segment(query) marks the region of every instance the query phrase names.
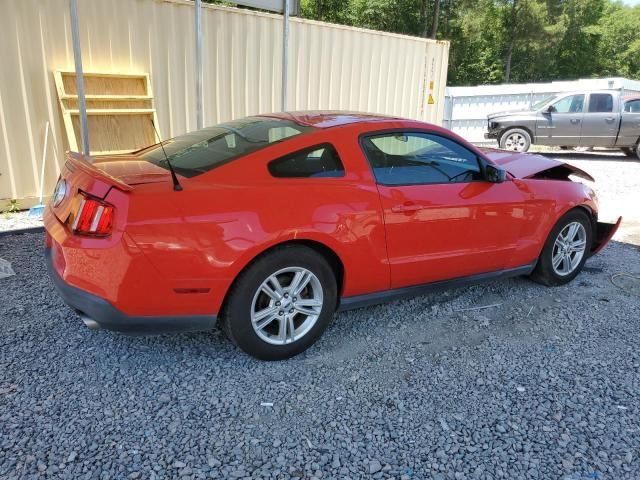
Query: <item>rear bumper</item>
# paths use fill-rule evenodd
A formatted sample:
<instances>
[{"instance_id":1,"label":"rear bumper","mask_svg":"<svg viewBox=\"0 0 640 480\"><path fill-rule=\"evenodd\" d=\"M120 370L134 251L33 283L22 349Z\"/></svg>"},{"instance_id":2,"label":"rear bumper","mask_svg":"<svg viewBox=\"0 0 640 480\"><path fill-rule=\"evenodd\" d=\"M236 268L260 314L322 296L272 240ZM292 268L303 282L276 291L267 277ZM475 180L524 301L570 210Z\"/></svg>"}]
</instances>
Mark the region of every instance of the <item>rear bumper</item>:
<instances>
[{"instance_id":1,"label":"rear bumper","mask_svg":"<svg viewBox=\"0 0 640 480\"><path fill-rule=\"evenodd\" d=\"M45 256L48 272L61 297L69 306L88 319L97 323L100 328L131 334L153 334L211 330L215 326L217 319L216 315L161 316L130 316L117 309L110 303L104 299L66 283L56 270L53 264L51 249L47 248L45 252Z\"/></svg>"}]
</instances>

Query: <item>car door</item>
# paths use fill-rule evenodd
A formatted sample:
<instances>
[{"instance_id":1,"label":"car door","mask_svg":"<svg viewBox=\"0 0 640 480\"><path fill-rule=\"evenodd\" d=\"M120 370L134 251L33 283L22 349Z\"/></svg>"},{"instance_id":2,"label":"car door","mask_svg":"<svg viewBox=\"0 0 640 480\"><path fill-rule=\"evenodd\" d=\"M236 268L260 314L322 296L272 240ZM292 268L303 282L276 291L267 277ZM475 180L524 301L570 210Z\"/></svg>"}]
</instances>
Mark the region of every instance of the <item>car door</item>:
<instances>
[{"instance_id":1,"label":"car door","mask_svg":"<svg viewBox=\"0 0 640 480\"><path fill-rule=\"evenodd\" d=\"M361 144L375 176L383 210L392 289L499 270L507 266L515 250L519 234L526 219L523 193L510 179L501 184L485 181L481 162L475 153L451 138L426 131L393 131L368 135L361 139Z\"/></svg>"},{"instance_id":2,"label":"car door","mask_svg":"<svg viewBox=\"0 0 640 480\"><path fill-rule=\"evenodd\" d=\"M590 93L588 96L587 108L583 116L581 135L581 146L614 146L617 137L620 118L619 109L615 107L615 101L614 96L610 93Z\"/></svg>"},{"instance_id":3,"label":"car door","mask_svg":"<svg viewBox=\"0 0 640 480\"><path fill-rule=\"evenodd\" d=\"M537 117L536 130L536 136L542 139L545 145L578 146L580 143L585 94L574 94L560 98L556 102L549 106L547 110L539 113Z\"/></svg>"},{"instance_id":4,"label":"car door","mask_svg":"<svg viewBox=\"0 0 640 480\"><path fill-rule=\"evenodd\" d=\"M620 130L617 141L617 145L627 146L631 146L635 145L640 137L640 99L634 99L625 101L621 119Z\"/></svg>"}]
</instances>

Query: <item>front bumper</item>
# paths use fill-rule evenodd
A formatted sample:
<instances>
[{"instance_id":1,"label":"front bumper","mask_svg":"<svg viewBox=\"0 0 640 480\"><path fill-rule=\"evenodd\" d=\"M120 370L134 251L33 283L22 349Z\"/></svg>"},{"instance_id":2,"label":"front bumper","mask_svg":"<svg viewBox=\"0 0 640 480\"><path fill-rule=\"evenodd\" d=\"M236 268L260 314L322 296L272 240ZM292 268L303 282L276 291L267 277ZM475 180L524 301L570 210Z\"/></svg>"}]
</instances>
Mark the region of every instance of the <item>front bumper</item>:
<instances>
[{"instance_id":1,"label":"front bumper","mask_svg":"<svg viewBox=\"0 0 640 480\"><path fill-rule=\"evenodd\" d=\"M597 222L596 226L596 230L592 245L591 255L594 255L601 251L611 239L617 231L622 221L622 217L620 216L615 224L606 223L602 222Z\"/></svg>"},{"instance_id":2,"label":"front bumper","mask_svg":"<svg viewBox=\"0 0 640 480\"><path fill-rule=\"evenodd\" d=\"M498 137L498 132L493 131L489 131L484 133L484 138L487 139L497 139Z\"/></svg>"},{"instance_id":3,"label":"front bumper","mask_svg":"<svg viewBox=\"0 0 640 480\"><path fill-rule=\"evenodd\" d=\"M45 256L48 272L54 284L63 300L81 315L97 323L100 328L131 334L154 334L209 330L215 327L217 319L216 315L162 316L130 316L117 309L110 303L104 299L66 283L58 273L53 264L51 248L46 248Z\"/></svg>"}]
</instances>

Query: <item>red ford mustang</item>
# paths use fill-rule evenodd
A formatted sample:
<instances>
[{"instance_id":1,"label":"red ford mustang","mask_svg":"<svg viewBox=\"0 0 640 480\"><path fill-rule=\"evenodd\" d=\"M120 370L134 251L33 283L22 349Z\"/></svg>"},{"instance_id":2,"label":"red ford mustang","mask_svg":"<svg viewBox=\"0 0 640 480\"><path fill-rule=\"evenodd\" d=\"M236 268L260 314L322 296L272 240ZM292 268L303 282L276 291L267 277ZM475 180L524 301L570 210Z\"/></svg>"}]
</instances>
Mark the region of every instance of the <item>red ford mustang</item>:
<instances>
[{"instance_id":1,"label":"red ford mustang","mask_svg":"<svg viewBox=\"0 0 640 480\"><path fill-rule=\"evenodd\" d=\"M360 307L441 288L525 274L545 285L566 284L578 274L587 258L602 248L619 226L599 222L596 196L589 186L568 179L570 175L593 179L577 168L542 156L477 148L444 128L411 120L352 113L301 112L254 116L183 135L126 156L96 157L91 164L79 154L70 153L51 201L46 210L46 256L50 274L63 299L81 315L87 325L131 333L208 330L219 320L228 337L247 353L262 359L284 359L304 351L319 338L336 311Z\"/></svg>"}]
</instances>

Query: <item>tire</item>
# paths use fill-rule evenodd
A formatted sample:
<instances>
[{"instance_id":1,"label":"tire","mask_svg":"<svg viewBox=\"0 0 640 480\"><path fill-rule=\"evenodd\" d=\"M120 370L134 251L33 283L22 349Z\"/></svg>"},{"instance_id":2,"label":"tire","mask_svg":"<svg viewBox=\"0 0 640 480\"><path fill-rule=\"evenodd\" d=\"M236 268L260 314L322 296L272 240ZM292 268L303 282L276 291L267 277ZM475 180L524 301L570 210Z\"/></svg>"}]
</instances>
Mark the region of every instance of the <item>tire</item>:
<instances>
[{"instance_id":1,"label":"tire","mask_svg":"<svg viewBox=\"0 0 640 480\"><path fill-rule=\"evenodd\" d=\"M592 243L593 227L592 220L586 212L580 209L574 209L560 218L551 231L546 241L535 268L529 277L534 281L549 286L556 286L566 284L575 278L581 271L588 256ZM577 227L574 242L580 240L585 243L578 260L578 252L569 250L569 261L562 260L558 266L554 268L554 258L562 257L562 246L555 244L562 232L564 240L571 232L572 225L580 225L583 230Z\"/></svg>"},{"instance_id":2,"label":"tire","mask_svg":"<svg viewBox=\"0 0 640 480\"><path fill-rule=\"evenodd\" d=\"M320 254L305 246L289 245L272 250L257 259L238 276L228 295L222 310L221 321L224 332L233 343L249 355L262 360L283 360L299 354L307 349L317 341L333 318L337 303L337 286L335 274L327 261ZM309 278L299 293L291 291L293 281L299 278ZM316 314L311 315L300 312L299 307ZM273 282L273 278L277 279L281 292Z\"/></svg>"},{"instance_id":3,"label":"tire","mask_svg":"<svg viewBox=\"0 0 640 480\"><path fill-rule=\"evenodd\" d=\"M527 152L531 145L531 136L526 130L518 128L512 128L505 131L500 137L499 144L501 149L522 152Z\"/></svg>"}]
</instances>

